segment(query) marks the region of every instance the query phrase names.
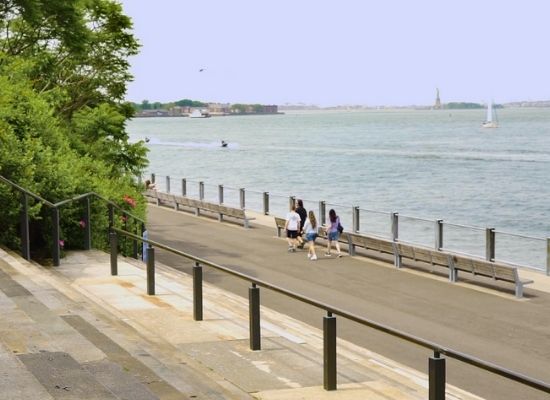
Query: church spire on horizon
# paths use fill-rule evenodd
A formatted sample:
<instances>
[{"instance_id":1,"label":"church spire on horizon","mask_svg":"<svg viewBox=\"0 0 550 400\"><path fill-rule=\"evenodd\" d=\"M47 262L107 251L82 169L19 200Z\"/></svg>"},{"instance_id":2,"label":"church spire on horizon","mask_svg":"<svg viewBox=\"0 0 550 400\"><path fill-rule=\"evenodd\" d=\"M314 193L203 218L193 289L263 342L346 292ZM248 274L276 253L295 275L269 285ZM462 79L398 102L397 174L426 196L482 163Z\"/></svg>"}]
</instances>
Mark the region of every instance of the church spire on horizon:
<instances>
[{"instance_id":1,"label":"church spire on horizon","mask_svg":"<svg viewBox=\"0 0 550 400\"><path fill-rule=\"evenodd\" d=\"M436 88L436 98L435 102L434 109L441 109L441 104L439 92L439 88Z\"/></svg>"}]
</instances>

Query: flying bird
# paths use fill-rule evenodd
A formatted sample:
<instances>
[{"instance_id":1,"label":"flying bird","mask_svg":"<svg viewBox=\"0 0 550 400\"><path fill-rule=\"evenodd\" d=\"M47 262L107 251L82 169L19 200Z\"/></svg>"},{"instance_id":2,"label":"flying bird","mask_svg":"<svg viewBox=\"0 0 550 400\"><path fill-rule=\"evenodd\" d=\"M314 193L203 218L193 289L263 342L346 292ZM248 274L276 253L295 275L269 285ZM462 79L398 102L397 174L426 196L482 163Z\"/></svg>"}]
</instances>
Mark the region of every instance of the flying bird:
<instances>
[{"instance_id":1,"label":"flying bird","mask_svg":"<svg viewBox=\"0 0 550 400\"><path fill-rule=\"evenodd\" d=\"M204 68L202 68L198 71L201 72L202 72L206 69Z\"/></svg>"}]
</instances>

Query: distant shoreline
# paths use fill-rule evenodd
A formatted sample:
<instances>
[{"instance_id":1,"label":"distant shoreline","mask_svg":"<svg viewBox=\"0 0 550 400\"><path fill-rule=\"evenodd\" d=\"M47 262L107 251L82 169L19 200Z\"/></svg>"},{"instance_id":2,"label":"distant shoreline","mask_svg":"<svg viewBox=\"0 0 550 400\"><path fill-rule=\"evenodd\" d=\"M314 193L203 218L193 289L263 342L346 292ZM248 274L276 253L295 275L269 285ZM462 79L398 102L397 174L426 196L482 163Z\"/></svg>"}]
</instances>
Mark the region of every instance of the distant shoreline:
<instances>
[{"instance_id":1,"label":"distant shoreline","mask_svg":"<svg viewBox=\"0 0 550 400\"><path fill-rule=\"evenodd\" d=\"M278 112L274 113L236 113L216 114L210 113L208 117L204 117L194 118L192 119L206 119L212 117L218 117L241 116L254 116L261 115L259 116L272 115L284 115L284 112ZM190 114L170 115L140 115L136 114L131 118L190 118Z\"/></svg>"}]
</instances>

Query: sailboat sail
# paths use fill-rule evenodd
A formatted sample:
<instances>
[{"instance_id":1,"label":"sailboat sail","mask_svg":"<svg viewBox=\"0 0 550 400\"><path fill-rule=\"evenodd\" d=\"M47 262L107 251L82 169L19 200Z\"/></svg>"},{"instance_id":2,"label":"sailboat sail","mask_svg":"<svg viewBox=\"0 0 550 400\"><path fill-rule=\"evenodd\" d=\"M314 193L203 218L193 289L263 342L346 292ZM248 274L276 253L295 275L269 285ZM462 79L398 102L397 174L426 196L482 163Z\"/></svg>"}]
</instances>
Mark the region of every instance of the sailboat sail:
<instances>
[{"instance_id":1,"label":"sailboat sail","mask_svg":"<svg viewBox=\"0 0 550 400\"><path fill-rule=\"evenodd\" d=\"M487 128L497 128L498 126L498 121L493 121L493 108L492 101L489 101L488 103L486 120L482 125L482 127Z\"/></svg>"},{"instance_id":2,"label":"sailboat sail","mask_svg":"<svg viewBox=\"0 0 550 400\"><path fill-rule=\"evenodd\" d=\"M488 104L487 113L486 122L491 124L493 115L492 108L492 102L491 100Z\"/></svg>"}]
</instances>

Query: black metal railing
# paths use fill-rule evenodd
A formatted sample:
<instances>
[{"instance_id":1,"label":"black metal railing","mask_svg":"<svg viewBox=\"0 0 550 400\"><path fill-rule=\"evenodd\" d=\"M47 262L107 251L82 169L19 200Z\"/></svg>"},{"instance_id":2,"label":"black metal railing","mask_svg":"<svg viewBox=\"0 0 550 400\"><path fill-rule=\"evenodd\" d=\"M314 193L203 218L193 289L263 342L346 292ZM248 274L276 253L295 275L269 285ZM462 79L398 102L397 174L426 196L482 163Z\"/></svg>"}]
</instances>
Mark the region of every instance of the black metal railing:
<instances>
[{"instance_id":1,"label":"black metal railing","mask_svg":"<svg viewBox=\"0 0 550 400\"><path fill-rule=\"evenodd\" d=\"M113 227L110 234L111 244L111 275L117 275L117 241L119 235L125 236L137 241L147 244L147 291L149 295L155 295L155 262L154 251L155 247L183 257L195 262L193 269L193 312L195 320L202 321L202 266L210 267L251 283L249 290L249 316L250 350L261 350L260 313L260 286L304 303L326 311L327 315L323 318L324 356L324 389L329 390L336 390L337 386L336 343L336 315L385 333L433 351L434 356L429 358L429 400L445 400L446 364L443 355L530 387L550 394L550 384L516 372L486 361L379 323L273 284L249 275L234 270L227 267L176 249L155 241L142 238L132 233Z\"/></svg>"},{"instance_id":2,"label":"black metal railing","mask_svg":"<svg viewBox=\"0 0 550 400\"><path fill-rule=\"evenodd\" d=\"M84 215L84 243L83 247L86 251L92 248L91 199L95 198L106 204L109 221L109 228L114 227L114 209L118 210L124 218L124 224L127 229L128 226L127 219L131 218L137 227L136 229L143 233L145 226L145 221L125 210L112 201L94 192L77 195L72 198L53 203L30 191L20 186L6 178L0 175L0 181L13 188L21 193L21 220L20 224L21 244L21 253L24 259L31 260L29 233L29 214L28 199L30 197L43 204L47 207L51 209L52 231L52 239L51 248L53 263L54 266L59 266L61 253L60 234L60 210L62 206L78 201L83 201ZM134 241L132 253L135 259L137 258L138 248L137 241Z\"/></svg>"}]
</instances>

